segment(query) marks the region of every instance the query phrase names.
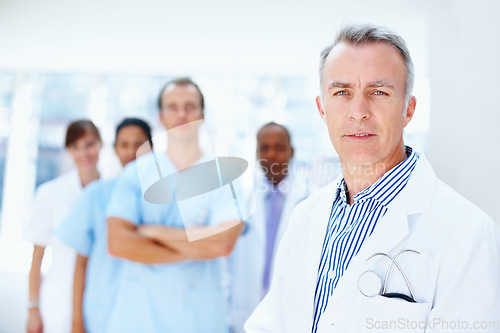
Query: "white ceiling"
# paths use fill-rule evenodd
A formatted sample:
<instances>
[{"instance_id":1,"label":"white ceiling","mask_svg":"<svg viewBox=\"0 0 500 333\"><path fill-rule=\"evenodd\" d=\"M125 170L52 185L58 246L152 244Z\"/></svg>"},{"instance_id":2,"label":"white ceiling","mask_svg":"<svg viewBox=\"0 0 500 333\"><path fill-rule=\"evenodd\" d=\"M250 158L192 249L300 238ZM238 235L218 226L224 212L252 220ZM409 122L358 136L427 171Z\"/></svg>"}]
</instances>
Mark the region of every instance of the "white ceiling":
<instances>
[{"instance_id":1,"label":"white ceiling","mask_svg":"<svg viewBox=\"0 0 500 333\"><path fill-rule=\"evenodd\" d=\"M417 69L417 74L426 75L427 62L426 1L403 1L399 0L343 2L337 1L255 0L250 2L215 0L207 1L193 0L175 1L153 0L138 1L98 0L75 1L59 0L0 0L0 70L30 71L58 71L127 72L184 74L201 73L250 73L268 75L315 75L319 53L332 39L339 27L345 23L370 22L389 26L401 34L408 41Z\"/></svg>"}]
</instances>

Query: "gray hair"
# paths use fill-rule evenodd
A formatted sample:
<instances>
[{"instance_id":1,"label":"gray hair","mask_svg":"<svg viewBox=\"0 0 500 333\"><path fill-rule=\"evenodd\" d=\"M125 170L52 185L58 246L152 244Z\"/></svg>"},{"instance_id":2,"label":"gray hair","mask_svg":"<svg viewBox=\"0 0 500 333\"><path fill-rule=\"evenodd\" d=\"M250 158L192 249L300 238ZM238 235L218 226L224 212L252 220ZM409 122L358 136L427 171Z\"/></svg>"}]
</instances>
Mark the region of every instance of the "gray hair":
<instances>
[{"instance_id":1,"label":"gray hair","mask_svg":"<svg viewBox=\"0 0 500 333\"><path fill-rule=\"evenodd\" d=\"M414 66L408 49L406 43L403 38L395 33L391 30L385 27L368 24L364 24L362 25L349 25L344 27L338 34L334 42L323 50L321 53L320 66L320 83L323 84L323 75L326 59L332 50L337 44L344 43L351 45L363 45L381 42L391 45L398 49L403 59L406 71L405 88L405 100L407 104L411 95L414 83L415 74L414 73Z\"/></svg>"}]
</instances>

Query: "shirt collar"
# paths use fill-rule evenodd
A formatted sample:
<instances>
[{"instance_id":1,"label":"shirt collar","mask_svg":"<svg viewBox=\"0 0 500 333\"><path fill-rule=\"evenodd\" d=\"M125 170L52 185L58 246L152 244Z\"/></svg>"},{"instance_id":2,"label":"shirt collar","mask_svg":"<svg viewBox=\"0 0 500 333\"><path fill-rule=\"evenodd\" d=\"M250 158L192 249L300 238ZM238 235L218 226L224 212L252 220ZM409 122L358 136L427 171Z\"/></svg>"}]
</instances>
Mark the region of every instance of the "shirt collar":
<instances>
[{"instance_id":1,"label":"shirt collar","mask_svg":"<svg viewBox=\"0 0 500 333\"><path fill-rule=\"evenodd\" d=\"M276 185L276 186L271 183L264 174L263 176L264 182L266 186L267 190L266 193L266 197L270 197L271 192L275 192L280 195L283 195L283 191L280 188L280 184L284 183L289 182L291 181L291 177L289 173ZM286 184L288 185L285 185L285 193L287 188L289 188L290 184Z\"/></svg>"},{"instance_id":2,"label":"shirt collar","mask_svg":"<svg viewBox=\"0 0 500 333\"><path fill-rule=\"evenodd\" d=\"M275 186L270 183L267 185L269 186L266 194L266 197L270 197L271 195L271 193L275 193L280 196L282 195L282 193L279 188L279 186Z\"/></svg>"},{"instance_id":3,"label":"shirt collar","mask_svg":"<svg viewBox=\"0 0 500 333\"><path fill-rule=\"evenodd\" d=\"M407 158L399 164L394 167L385 173L373 184L369 187L362 191L354 195L354 202L358 202L362 200L371 199L379 199L380 195L380 191L377 190L387 185L403 171L408 169L413 170L416 164L418 157L412 148L408 146L405 146L405 150ZM339 195L343 202L348 203L347 198L347 190L343 176L337 184L337 199ZM404 181L406 182L409 177L409 173L408 176Z\"/></svg>"}]
</instances>

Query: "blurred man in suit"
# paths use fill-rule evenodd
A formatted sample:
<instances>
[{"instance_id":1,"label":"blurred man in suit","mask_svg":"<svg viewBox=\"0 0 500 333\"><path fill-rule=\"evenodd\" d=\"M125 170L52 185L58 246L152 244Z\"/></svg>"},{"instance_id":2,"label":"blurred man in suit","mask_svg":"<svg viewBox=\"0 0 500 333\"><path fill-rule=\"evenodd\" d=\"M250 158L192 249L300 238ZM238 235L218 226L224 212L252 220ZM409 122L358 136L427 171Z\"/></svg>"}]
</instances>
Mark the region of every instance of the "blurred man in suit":
<instances>
[{"instance_id":1,"label":"blurred man in suit","mask_svg":"<svg viewBox=\"0 0 500 333\"><path fill-rule=\"evenodd\" d=\"M295 205L307 196L307 187L303 177L299 177L294 173L290 163L294 154L290 133L284 126L271 122L260 128L257 134L257 148L256 155L260 168L255 181L256 203L256 210L248 225L248 229L237 243L230 263L232 278L230 311L233 330L238 333L243 331L243 324L267 292L269 285L276 249L290 218L290 214Z\"/></svg>"}]
</instances>

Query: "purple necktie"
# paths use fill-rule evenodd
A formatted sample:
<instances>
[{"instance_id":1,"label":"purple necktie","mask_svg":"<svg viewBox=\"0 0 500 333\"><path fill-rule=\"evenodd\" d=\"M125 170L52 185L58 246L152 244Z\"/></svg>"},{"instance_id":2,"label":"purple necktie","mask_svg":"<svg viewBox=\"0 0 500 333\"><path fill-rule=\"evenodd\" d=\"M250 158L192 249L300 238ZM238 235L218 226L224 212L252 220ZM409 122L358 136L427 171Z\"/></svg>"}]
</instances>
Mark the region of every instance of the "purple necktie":
<instances>
[{"instance_id":1,"label":"purple necktie","mask_svg":"<svg viewBox=\"0 0 500 333\"><path fill-rule=\"evenodd\" d=\"M277 188L272 187L268 195L267 209L266 228L266 259L263 280L263 291L265 295L269 287L271 266L273 257L275 242L281 216L283 205L284 200L283 195L279 192Z\"/></svg>"}]
</instances>

